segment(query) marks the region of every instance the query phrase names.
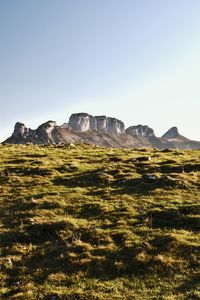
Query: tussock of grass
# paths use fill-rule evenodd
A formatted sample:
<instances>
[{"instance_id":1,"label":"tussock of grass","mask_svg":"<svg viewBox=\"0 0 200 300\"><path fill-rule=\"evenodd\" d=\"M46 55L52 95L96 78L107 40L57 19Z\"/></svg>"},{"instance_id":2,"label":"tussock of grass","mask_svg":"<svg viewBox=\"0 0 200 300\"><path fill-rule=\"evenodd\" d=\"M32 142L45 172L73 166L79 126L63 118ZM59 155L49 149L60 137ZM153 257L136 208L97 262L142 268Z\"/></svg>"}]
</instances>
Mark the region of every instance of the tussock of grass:
<instances>
[{"instance_id":1,"label":"tussock of grass","mask_svg":"<svg viewBox=\"0 0 200 300\"><path fill-rule=\"evenodd\" d=\"M0 286L2 299L96 299L100 300L107 299L200 299L200 204L199 200L200 176L200 151L178 151L169 149L164 151L153 149L105 149L88 145L64 146L0 145Z\"/></svg>"}]
</instances>

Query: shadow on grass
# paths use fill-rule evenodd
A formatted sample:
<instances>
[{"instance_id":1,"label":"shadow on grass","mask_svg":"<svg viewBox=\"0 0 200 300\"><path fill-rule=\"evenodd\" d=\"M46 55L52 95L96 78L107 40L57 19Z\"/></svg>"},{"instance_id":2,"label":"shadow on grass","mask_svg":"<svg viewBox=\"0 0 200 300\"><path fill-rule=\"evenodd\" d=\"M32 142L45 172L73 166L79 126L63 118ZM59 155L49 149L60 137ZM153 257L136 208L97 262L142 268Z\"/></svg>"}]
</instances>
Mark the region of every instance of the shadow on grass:
<instances>
[{"instance_id":1,"label":"shadow on grass","mask_svg":"<svg viewBox=\"0 0 200 300\"><path fill-rule=\"evenodd\" d=\"M138 276L142 274L148 274L151 270L152 262L139 262L136 257L140 249L136 247L134 247L127 249L122 247L118 248L114 251L110 251L109 249L100 250L96 249L92 254L93 256L91 260L90 255L84 247L80 245L75 245L72 240L66 244L61 240L57 240L48 245L45 249L41 249L41 252L39 251L34 255L24 260L23 265L26 269L27 274L32 274L39 283L43 283L48 277L51 274L62 272L66 274L77 274L84 271L86 277L91 278L106 278L110 280L126 275L131 276L133 275ZM40 274L36 274L38 269L40 269Z\"/></svg>"},{"instance_id":2,"label":"shadow on grass","mask_svg":"<svg viewBox=\"0 0 200 300\"><path fill-rule=\"evenodd\" d=\"M198 215L190 215L190 214L192 210L192 207L190 212L189 208L187 211L183 206L183 208L177 209L166 209L162 211L158 212L153 212L151 213L152 225L153 228L168 229L172 229L181 230L181 229L190 231L197 232L200 230L200 216ZM200 206L196 209L200 210Z\"/></svg>"},{"instance_id":3,"label":"shadow on grass","mask_svg":"<svg viewBox=\"0 0 200 300\"><path fill-rule=\"evenodd\" d=\"M32 224L32 219L35 215L34 210L39 208L40 209L54 209L59 208L59 205L56 203L45 201L44 200L42 204L38 204L30 199L26 200L21 198L14 199L10 199L6 202L4 206L4 210L0 211L0 215L1 221L3 225L7 230L1 233L1 244L9 246L16 243L26 243L24 244L33 243L40 244L46 241L51 240L55 238L55 231L64 228L66 224L62 222L58 222L58 223L54 225L50 224Z\"/></svg>"},{"instance_id":4,"label":"shadow on grass","mask_svg":"<svg viewBox=\"0 0 200 300\"><path fill-rule=\"evenodd\" d=\"M58 186L61 185L68 187L83 187L98 186L103 185L108 182L108 178L107 178L106 174L104 174L102 169L97 169L99 170L84 172L80 174L76 174L73 176L68 177L66 178L62 176L58 177L53 180L53 184Z\"/></svg>"},{"instance_id":5,"label":"shadow on grass","mask_svg":"<svg viewBox=\"0 0 200 300\"><path fill-rule=\"evenodd\" d=\"M199 288L200 278L200 273L197 274L193 276L193 277L186 281L178 287L177 291L181 292L185 292L189 291L196 290ZM195 298L193 299L197 299L199 298Z\"/></svg>"},{"instance_id":6,"label":"shadow on grass","mask_svg":"<svg viewBox=\"0 0 200 300\"><path fill-rule=\"evenodd\" d=\"M105 190L105 187L112 187L112 194L121 194L128 193L145 194L145 195L158 188L167 188L165 189L174 188L184 188L186 187L183 181L176 179L166 175L159 177L152 175L144 175L138 178L131 178L125 175L120 178L116 180L113 176L108 173L104 172L105 171L102 169L86 172L76 175L67 177L67 178L62 176L58 177L53 180L53 184L58 186L61 185L67 187L91 187L95 190L87 192L88 195L101 195L103 191L97 189L103 187L103 190Z\"/></svg>"},{"instance_id":7,"label":"shadow on grass","mask_svg":"<svg viewBox=\"0 0 200 300\"><path fill-rule=\"evenodd\" d=\"M112 192L115 194L135 194L148 195L153 191L156 189L162 189L160 188L167 190L177 188L182 188L180 189L186 188L186 186L184 182L180 180L175 179L169 176L163 175L159 177L149 174L150 175L143 175L143 176L139 178L135 178L120 180L113 183L113 185L116 189Z\"/></svg>"},{"instance_id":8,"label":"shadow on grass","mask_svg":"<svg viewBox=\"0 0 200 300\"><path fill-rule=\"evenodd\" d=\"M52 173L52 171L48 169L44 168L36 167L27 168L19 166L20 167L8 167L7 169L8 175L15 175L15 174L23 176L44 176L51 175Z\"/></svg>"},{"instance_id":9,"label":"shadow on grass","mask_svg":"<svg viewBox=\"0 0 200 300\"><path fill-rule=\"evenodd\" d=\"M0 217L2 222L5 226L6 228L11 229L18 228L22 223L26 225L28 221L32 214L29 212L35 208L36 204L30 201L24 201L23 199L19 199L15 198L17 199L8 199L4 206L4 210L0 212Z\"/></svg>"},{"instance_id":10,"label":"shadow on grass","mask_svg":"<svg viewBox=\"0 0 200 300\"><path fill-rule=\"evenodd\" d=\"M199 172L200 170L200 163L188 163L176 164L176 161L171 160L173 161L167 160L169 161L163 161L160 163L156 165L154 165L150 163L136 163L135 166L136 169L139 174L152 173L161 172L159 173L165 174L178 173L182 173Z\"/></svg>"}]
</instances>

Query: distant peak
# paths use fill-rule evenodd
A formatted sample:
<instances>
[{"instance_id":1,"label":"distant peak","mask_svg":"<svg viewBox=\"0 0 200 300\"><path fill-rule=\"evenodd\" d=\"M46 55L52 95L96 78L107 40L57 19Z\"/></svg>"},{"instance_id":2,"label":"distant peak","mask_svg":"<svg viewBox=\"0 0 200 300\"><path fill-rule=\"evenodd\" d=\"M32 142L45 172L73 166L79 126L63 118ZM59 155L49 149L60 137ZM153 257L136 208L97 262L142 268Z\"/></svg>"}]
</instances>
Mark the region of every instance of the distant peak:
<instances>
[{"instance_id":1,"label":"distant peak","mask_svg":"<svg viewBox=\"0 0 200 300\"><path fill-rule=\"evenodd\" d=\"M12 135L12 136L14 139L18 139L20 140L26 138L29 133L30 129L26 127L24 123L18 122L17 122L14 127L14 131Z\"/></svg>"},{"instance_id":2,"label":"distant peak","mask_svg":"<svg viewBox=\"0 0 200 300\"><path fill-rule=\"evenodd\" d=\"M25 127L25 124L20 122L16 122L16 123L14 127L14 131L17 132L23 127Z\"/></svg>"},{"instance_id":3,"label":"distant peak","mask_svg":"<svg viewBox=\"0 0 200 300\"><path fill-rule=\"evenodd\" d=\"M175 138L179 135L178 128L175 126L171 128L161 137L168 139L172 139Z\"/></svg>"}]
</instances>

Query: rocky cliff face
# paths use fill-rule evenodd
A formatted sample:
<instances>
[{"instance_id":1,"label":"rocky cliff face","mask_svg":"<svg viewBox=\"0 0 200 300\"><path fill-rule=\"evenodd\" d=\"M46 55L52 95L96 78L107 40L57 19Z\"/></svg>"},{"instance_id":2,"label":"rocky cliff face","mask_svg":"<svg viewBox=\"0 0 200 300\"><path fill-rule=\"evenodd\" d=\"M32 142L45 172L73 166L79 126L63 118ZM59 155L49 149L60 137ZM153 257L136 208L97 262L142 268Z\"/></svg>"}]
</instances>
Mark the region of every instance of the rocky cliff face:
<instances>
[{"instance_id":1,"label":"rocky cliff face","mask_svg":"<svg viewBox=\"0 0 200 300\"><path fill-rule=\"evenodd\" d=\"M126 129L126 132L132 135L137 138L140 138L153 136L155 135L154 130L146 125L142 126L144 125L138 125L136 126L131 126Z\"/></svg>"},{"instance_id":2,"label":"rocky cliff face","mask_svg":"<svg viewBox=\"0 0 200 300\"><path fill-rule=\"evenodd\" d=\"M145 125L130 126L126 130L123 122L115 118L103 116L93 116L86 113L80 113L76 114L72 114L68 123L64 123L62 126L58 126L55 121L49 121L42 124L35 130L26 127L23 123L17 122L15 125L13 134L4 143L24 144L28 143L39 144L63 144L76 142L81 143L89 143L105 147L119 147L123 148L138 147L155 147L159 149L169 148L188 149L200 149L200 142L190 140L179 134L177 127L173 127L161 137L156 137L153 129Z\"/></svg>"},{"instance_id":3,"label":"rocky cliff face","mask_svg":"<svg viewBox=\"0 0 200 300\"><path fill-rule=\"evenodd\" d=\"M125 131L125 126L123 122L115 118L108 117L104 116L97 116L95 117L96 125L96 130L97 130L109 133L113 135L118 135L118 136L124 133Z\"/></svg>"},{"instance_id":4,"label":"rocky cliff face","mask_svg":"<svg viewBox=\"0 0 200 300\"><path fill-rule=\"evenodd\" d=\"M72 114L70 117L69 122L68 124L71 129L77 131L84 132L97 129L95 128L95 121L94 117L86 113L80 113L76 114Z\"/></svg>"},{"instance_id":5,"label":"rocky cliff face","mask_svg":"<svg viewBox=\"0 0 200 300\"><path fill-rule=\"evenodd\" d=\"M52 121L47 121L49 122L44 123L38 127L35 133L35 137L36 139L39 138L41 143L54 143L54 139L53 134L55 130L56 126L56 122Z\"/></svg>"},{"instance_id":6,"label":"rocky cliff face","mask_svg":"<svg viewBox=\"0 0 200 300\"><path fill-rule=\"evenodd\" d=\"M17 122L14 127L13 137L25 138L28 134L29 130L23 123Z\"/></svg>"},{"instance_id":7,"label":"rocky cliff face","mask_svg":"<svg viewBox=\"0 0 200 300\"><path fill-rule=\"evenodd\" d=\"M70 118L68 123L69 127L73 130L82 132L93 131L100 131L108 133L115 135L119 135L125 132L125 127L123 122L117 119L104 116L92 116L86 113L79 113L77 114L72 114Z\"/></svg>"}]
</instances>

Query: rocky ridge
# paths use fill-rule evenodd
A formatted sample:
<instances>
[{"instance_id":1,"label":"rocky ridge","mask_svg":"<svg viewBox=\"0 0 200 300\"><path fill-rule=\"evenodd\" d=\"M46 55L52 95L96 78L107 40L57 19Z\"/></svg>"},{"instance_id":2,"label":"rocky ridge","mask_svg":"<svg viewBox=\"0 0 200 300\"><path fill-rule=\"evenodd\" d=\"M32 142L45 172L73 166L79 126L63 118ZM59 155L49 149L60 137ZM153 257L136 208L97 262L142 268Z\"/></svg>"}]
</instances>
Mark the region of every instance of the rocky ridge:
<instances>
[{"instance_id":1,"label":"rocky ridge","mask_svg":"<svg viewBox=\"0 0 200 300\"><path fill-rule=\"evenodd\" d=\"M58 126L55 121L48 121L42 124L35 130L26 127L24 123L18 122L15 125L13 134L6 140L2 143L19 144L24 144L28 143L39 144L55 144L80 143L88 143L106 147L118 147L127 148L134 147L138 148L143 147L154 147L160 149L170 148L187 149L200 149L200 142L190 140L179 134L177 127L173 127L166 132L162 137L156 137L153 129L145 125L130 126L126 130L124 123L119 119L103 116L93 116L86 113L75 113L70 116L68 123Z\"/></svg>"}]
</instances>

